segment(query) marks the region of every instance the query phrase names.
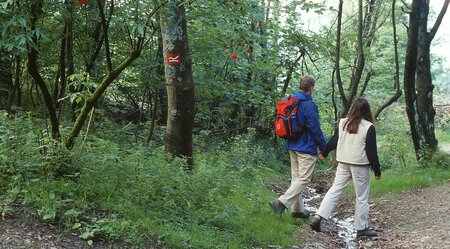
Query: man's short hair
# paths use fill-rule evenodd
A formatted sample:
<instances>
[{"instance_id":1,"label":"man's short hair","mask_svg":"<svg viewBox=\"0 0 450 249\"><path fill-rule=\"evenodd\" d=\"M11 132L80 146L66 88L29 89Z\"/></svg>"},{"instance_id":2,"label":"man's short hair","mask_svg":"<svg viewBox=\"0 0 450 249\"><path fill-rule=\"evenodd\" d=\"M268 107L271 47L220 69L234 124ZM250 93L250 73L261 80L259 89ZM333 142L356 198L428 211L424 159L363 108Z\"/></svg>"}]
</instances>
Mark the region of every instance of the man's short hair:
<instances>
[{"instance_id":1,"label":"man's short hair","mask_svg":"<svg viewBox=\"0 0 450 249\"><path fill-rule=\"evenodd\" d=\"M315 86L315 84L316 80L311 76L302 76L300 80L300 90L304 92L307 92L310 88Z\"/></svg>"}]
</instances>

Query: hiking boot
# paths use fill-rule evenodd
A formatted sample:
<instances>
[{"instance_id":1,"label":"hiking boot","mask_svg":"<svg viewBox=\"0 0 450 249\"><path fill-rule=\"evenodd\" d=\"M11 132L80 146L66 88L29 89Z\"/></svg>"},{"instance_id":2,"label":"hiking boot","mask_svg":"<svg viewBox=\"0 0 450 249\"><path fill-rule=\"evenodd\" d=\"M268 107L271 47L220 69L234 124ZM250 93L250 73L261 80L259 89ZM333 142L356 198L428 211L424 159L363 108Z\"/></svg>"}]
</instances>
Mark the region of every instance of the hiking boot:
<instances>
[{"instance_id":1,"label":"hiking boot","mask_svg":"<svg viewBox=\"0 0 450 249\"><path fill-rule=\"evenodd\" d=\"M278 200L275 200L271 202L269 202L269 204L272 208L275 213L279 215L281 215L284 211L286 208L286 207L282 202L277 199Z\"/></svg>"},{"instance_id":2,"label":"hiking boot","mask_svg":"<svg viewBox=\"0 0 450 249\"><path fill-rule=\"evenodd\" d=\"M376 237L377 235L377 233L373 230L369 228L367 228L363 230L357 230L357 237L364 237L362 236L371 237Z\"/></svg>"},{"instance_id":3,"label":"hiking boot","mask_svg":"<svg viewBox=\"0 0 450 249\"><path fill-rule=\"evenodd\" d=\"M292 218L297 218L308 219L310 217L310 213L308 211L304 211L302 212L292 212L291 215Z\"/></svg>"},{"instance_id":4,"label":"hiking boot","mask_svg":"<svg viewBox=\"0 0 450 249\"><path fill-rule=\"evenodd\" d=\"M320 226L321 220L323 218L319 217L321 218L314 217L311 222L310 225L311 229L317 232L321 232L321 230Z\"/></svg>"}]
</instances>

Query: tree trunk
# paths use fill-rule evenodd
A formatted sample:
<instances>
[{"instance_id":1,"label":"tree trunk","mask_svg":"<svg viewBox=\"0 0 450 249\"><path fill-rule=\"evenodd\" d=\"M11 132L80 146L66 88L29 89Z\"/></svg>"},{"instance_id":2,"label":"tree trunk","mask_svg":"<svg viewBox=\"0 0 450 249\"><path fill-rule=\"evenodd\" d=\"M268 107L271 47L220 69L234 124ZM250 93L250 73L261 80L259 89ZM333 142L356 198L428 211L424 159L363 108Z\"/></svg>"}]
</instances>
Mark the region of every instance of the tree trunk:
<instances>
[{"instance_id":1,"label":"tree trunk","mask_svg":"<svg viewBox=\"0 0 450 249\"><path fill-rule=\"evenodd\" d=\"M74 3L66 1L67 5L67 13L68 17L65 21L67 30L66 29L65 50L65 63L66 69L64 83L69 86L69 91L72 93L78 92L77 91L70 82L69 77L75 73L74 65L73 44L74 39L73 30L74 21L73 17L74 13ZM76 111L79 107L75 100L71 104L72 112L72 116L75 120ZM64 90L66 89L61 89Z\"/></svg>"},{"instance_id":2,"label":"tree trunk","mask_svg":"<svg viewBox=\"0 0 450 249\"><path fill-rule=\"evenodd\" d=\"M64 97L65 88L66 84L66 73L65 75L66 62L65 57L67 33L68 28L67 27L67 22L64 26L63 34L60 45L60 49L59 64L58 73L55 82L54 91L54 102L55 108L59 111L60 107L60 103L58 100Z\"/></svg>"},{"instance_id":3,"label":"tree trunk","mask_svg":"<svg viewBox=\"0 0 450 249\"><path fill-rule=\"evenodd\" d=\"M158 91L153 91L155 92L149 91L149 96L152 96L149 98L149 102L151 105L151 113L150 126L148 132L146 143L149 144L149 143L152 139L154 134L154 130L156 122L157 117L158 105L159 102L158 97Z\"/></svg>"},{"instance_id":4,"label":"tree trunk","mask_svg":"<svg viewBox=\"0 0 450 249\"><path fill-rule=\"evenodd\" d=\"M21 58L17 55L15 60L14 77L14 84L12 90L9 92L8 101L6 108L7 111L10 112L12 107L13 103L16 102L16 105L19 106L21 105L21 94L20 79L20 75L22 71L21 66Z\"/></svg>"},{"instance_id":5,"label":"tree trunk","mask_svg":"<svg viewBox=\"0 0 450 249\"><path fill-rule=\"evenodd\" d=\"M429 2L426 0L413 0L411 7L408 34L408 41L405 62L405 69L404 84L406 107L408 118L410 125L411 133L417 160L430 159L433 155L437 148L437 141L435 137L434 123L435 111L433 105L433 87L431 73L430 46L433 39L448 8L449 2L445 1L440 13L433 27L429 33L427 27L429 7Z\"/></svg>"},{"instance_id":6,"label":"tree trunk","mask_svg":"<svg viewBox=\"0 0 450 249\"><path fill-rule=\"evenodd\" d=\"M194 83L192 73L192 64L189 49L186 23L185 10L182 0L169 0L162 10L161 17L161 28L165 61L165 72L167 88L168 102L168 114L166 130L165 148L170 157L183 157L187 159L188 169L192 169L194 163L192 149L192 138L194 115L195 108Z\"/></svg>"},{"instance_id":7,"label":"tree trunk","mask_svg":"<svg viewBox=\"0 0 450 249\"><path fill-rule=\"evenodd\" d=\"M52 138L60 138L59 126L59 122L57 117L56 110L53 103L52 97L46 84L39 72L38 64L37 60L38 56L38 52L36 49L38 42L36 35L32 35L32 40L35 46L28 46L28 61L27 65L28 71L39 87L43 97L45 104L47 108L51 124L52 133ZM39 15L42 11L42 7L43 1L33 1L30 6L31 22L31 30L36 30L36 24Z\"/></svg>"},{"instance_id":8,"label":"tree trunk","mask_svg":"<svg viewBox=\"0 0 450 249\"><path fill-rule=\"evenodd\" d=\"M419 152L424 140L419 128L420 124L418 116L416 89L415 84L416 86L415 76L417 63L416 63L418 51L418 40L419 20L420 2L423 0L413 0L411 4L408 31L408 39L405 58L404 81L404 90L405 94L406 110L410 126L412 139L417 159L421 159Z\"/></svg>"},{"instance_id":9,"label":"tree trunk","mask_svg":"<svg viewBox=\"0 0 450 249\"><path fill-rule=\"evenodd\" d=\"M11 92L13 88L13 84L12 63L12 59L10 55L5 51L0 49L0 108L3 109L7 107L8 105L8 98L11 94Z\"/></svg>"},{"instance_id":10,"label":"tree trunk","mask_svg":"<svg viewBox=\"0 0 450 249\"><path fill-rule=\"evenodd\" d=\"M358 0L358 26L357 45L358 43L357 52L357 57L355 62L354 69L350 82L350 91L345 99L346 99L346 103L342 105L341 112L341 118L345 117L350 109L354 99L356 98L358 88L361 78L363 72L365 67L365 60L363 34L364 30L363 21L363 7L362 0ZM368 26L371 24L367 21L364 26Z\"/></svg>"},{"instance_id":11,"label":"tree trunk","mask_svg":"<svg viewBox=\"0 0 450 249\"><path fill-rule=\"evenodd\" d=\"M419 19L417 63L416 76L417 83L416 87L418 108L417 112L418 112L421 130L421 132L424 138L424 144L428 147L425 156L428 160L437 148L437 142L434 131L434 125L435 111L433 105L433 91L434 87L432 83L430 53L430 48L431 42L427 28L427 21L429 10L428 3L422 2ZM432 154L427 155L428 153Z\"/></svg>"},{"instance_id":12,"label":"tree trunk","mask_svg":"<svg viewBox=\"0 0 450 249\"><path fill-rule=\"evenodd\" d=\"M163 84L162 80L164 80L165 75L164 62L163 43L162 39L161 32L158 32L158 46L157 57L158 55L157 64L157 69L158 81L159 83L161 79L161 86L158 85L157 93L158 97L158 102L160 113L159 124L165 126L166 126L167 122L168 113L167 100L167 92L165 84L165 81Z\"/></svg>"},{"instance_id":13,"label":"tree trunk","mask_svg":"<svg viewBox=\"0 0 450 249\"><path fill-rule=\"evenodd\" d=\"M336 47L335 64L336 78L339 92L342 102L342 106L346 106L348 101L344 91L342 78L340 68L340 63L341 41L342 20L343 8L343 0L340 0L339 3L337 20L336 43Z\"/></svg>"},{"instance_id":14,"label":"tree trunk","mask_svg":"<svg viewBox=\"0 0 450 249\"><path fill-rule=\"evenodd\" d=\"M395 82L394 86L396 91L391 98L384 103L376 110L374 116L376 120L383 110L399 99L402 94L402 91L400 87L400 78L399 76L400 72L399 67L398 44L397 33L395 16L395 10L396 0L393 0L392 5L392 10L391 14L392 22L393 34L394 48L394 52L395 74Z\"/></svg>"}]
</instances>

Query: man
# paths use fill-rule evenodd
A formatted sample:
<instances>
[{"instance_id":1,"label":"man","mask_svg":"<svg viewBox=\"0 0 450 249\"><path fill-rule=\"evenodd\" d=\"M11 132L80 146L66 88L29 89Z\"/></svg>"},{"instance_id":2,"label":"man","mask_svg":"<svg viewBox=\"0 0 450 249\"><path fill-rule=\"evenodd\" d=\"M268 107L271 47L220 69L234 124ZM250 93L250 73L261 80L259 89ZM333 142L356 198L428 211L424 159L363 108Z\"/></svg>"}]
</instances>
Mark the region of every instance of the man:
<instances>
[{"instance_id":1,"label":"man","mask_svg":"<svg viewBox=\"0 0 450 249\"><path fill-rule=\"evenodd\" d=\"M320 125L317 105L313 102L311 96L314 91L315 79L310 76L303 76L300 80L300 91L292 94L300 100L299 111L303 115L298 115L300 123L304 123L303 131L299 138L293 139L287 139L285 144L290 154L291 168L291 184L288 190L277 199L269 203L272 208L277 214L281 215L287 208L291 208L291 214L293 218L309 218L310 214L303 209L302 193L305 189L311 180L313 172L317 159L317 146L321 152L326 150L326 140L320 127Z\"/></svg>"}]
</instances>

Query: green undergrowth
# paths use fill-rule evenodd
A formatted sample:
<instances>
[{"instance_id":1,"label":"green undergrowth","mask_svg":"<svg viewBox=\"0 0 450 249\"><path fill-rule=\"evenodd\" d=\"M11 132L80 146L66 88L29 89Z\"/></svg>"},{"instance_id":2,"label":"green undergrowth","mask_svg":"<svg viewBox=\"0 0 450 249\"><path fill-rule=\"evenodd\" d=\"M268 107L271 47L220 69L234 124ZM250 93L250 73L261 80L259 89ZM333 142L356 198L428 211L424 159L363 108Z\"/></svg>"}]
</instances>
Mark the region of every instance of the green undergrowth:
<instances>
[{"instance_id":1,"label":"green undergrowth","mask_svg":"<svg viewBox=\"0 0 450 249\"><path fill-rule=\"evenodd\" d=\"M156 134L156 139L148 145L137 143L134 137L126 137L127 130L105 122L94 127L95 136L90 134L85 142L80 139L73 150L66 150L62 143L50 139L46 129L39 129L42 125L34 115L25 114L10 119L2 113L0 119L0 212L8 214L14 206L23 205L33 214L48 222L61 224L71 232L75 231L89 244L95 245L97 239L125 242L139 249L159 245L169 248L259 248L276 247L285 248L301 245L301 241L297 241L296 234L304 221L293 221L288 214L279 217L273 213L268 204L277 195L270 189L274 182L287 181L289 173L289 157L281 143L277 145L269 139L258 140L255 130L249 130L246 134L224 139L218 139L205 132L197 134L194 139L195 147L195 165L193 171L187 171L185 161L180 158L169 163L166 159L160 134ZM448 154L438 154L428 163L417 164L407 142L399 142L387 136L379 153L383 168L383 177L381 181L372 181L372 193L400 192L413 188L429 186L450 179ZM319 161L317 170L329 168L329 161ZM68 132L68 128L62 127L63 134ZM125 128L135 131L135 126Z\"/></svg>"},{"instance_id":2,"label":"green undergrowth","mask_svg":"<svg viewBox=\"0 0 450 249\"><path fill-rule=\"evenodd\" d=\"M412 190L413 189L433 186L447 181L450 179L450 168L434 167L429 167L425 168L421 167L409 167L411 168L391 169L383 172L382 178L379 182L372 178L371 185L371 193L377 194L390 193L395 193Z\"/></svg>"},{"instance_id":3,"label":"green undergrowth","mask_svg":"<svg viewBox=\"0 0 450 249\"><path fill-rule=\"evenodd\" d=\"M257 142L251 132L247 135L235 137L205 151L195 151L195 167L192 172L186 171L185 161L181 159L168 163L162 146L157 144L143 145L122 144L91 135L85 143L69 151L61 144L49 139L47 133L36 128L32 115L12 119L2 116L0 126L0 169L1 211L6 213L17 204L31 207L32 213L51 223L58 223L73 231L77 231L86 242L95 246L95 240L101 238L110 241L123 241L139 248L157 244L172 248L252 248L273 245L285 248L298 243L294 237L300 221L294 221L287 215L278 218L267 205L276 195L266 187L266 179L286 180L288 169L277 156L286 154L282 147L273 146L271 142Z\"/></svg>"}]
</instances>

